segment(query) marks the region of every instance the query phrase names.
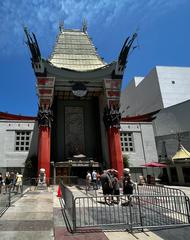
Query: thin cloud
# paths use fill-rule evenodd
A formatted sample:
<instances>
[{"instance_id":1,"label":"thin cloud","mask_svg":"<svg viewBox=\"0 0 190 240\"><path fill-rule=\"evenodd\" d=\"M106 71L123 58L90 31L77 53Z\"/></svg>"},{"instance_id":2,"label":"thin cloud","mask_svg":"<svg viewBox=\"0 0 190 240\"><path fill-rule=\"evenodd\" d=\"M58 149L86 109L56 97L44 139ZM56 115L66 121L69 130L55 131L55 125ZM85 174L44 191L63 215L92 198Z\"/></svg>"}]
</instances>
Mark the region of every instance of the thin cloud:
<instances>
[{"instance_id":1,"label":"thin cloud","mask_svg":"<svg viewBox=\"0 0 190 240\"><path fill-rule=\"evenodd\" d=\"M150 16L156 15L158 16L167 12L181 4L184 4L188 0L174 0L170 1L160 0L114 0L59 0L13 0L1 0L0 7L1 36L0 43L0 51L4 54L18 54L24 41L24 36L22 28L24 24L29 27L29 29L36 33L36 34L40 42L46 41L49 45L58 30L59 21L64 21L65 25L71 27L82 27L78 24L82 22L83 17L86 17L89 25L94 26L100 25L110 26L111 23L119 19L121 13L125 12L128 17L128 21L131 22L134 16L135 16L145 23Z\"/></svg>"}]
</instances>

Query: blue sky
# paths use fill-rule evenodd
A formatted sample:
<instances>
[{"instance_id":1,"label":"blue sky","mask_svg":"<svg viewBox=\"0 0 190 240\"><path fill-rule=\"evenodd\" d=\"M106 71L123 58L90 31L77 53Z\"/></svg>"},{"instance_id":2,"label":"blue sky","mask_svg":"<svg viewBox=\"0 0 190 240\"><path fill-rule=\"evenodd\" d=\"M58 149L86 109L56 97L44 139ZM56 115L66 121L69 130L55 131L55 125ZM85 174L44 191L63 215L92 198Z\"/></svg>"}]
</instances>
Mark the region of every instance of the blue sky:
<instances>
[{"instance_id":1,"label":"blue sky","mask_svg":"<svg viewBox=\"0 0 190 240\"><path fill-rule=\"evenodd\" d=\"M139 47L129 56L129 60L123 81L124 88L133 76L145 76L151 69L157 65L170 66L189 66L190 62L190 0L55 0L0 0L0 66L1 72L0 83L0 111L25 115L36 115L37 111L37 99L35 85L35 79L30 60L30 55L24 40L23 25L27 26L29 30L34 32L38 40L43 57L48 58L52 50L58 30L59 22L64 21L65 28L72 28L77 29L81 28L83 18L86 17L88 24L88 32L97 48L99 54L109 63L117 58L125 38L137 29L139 34L138 39Z\"/></svg>"}]
</instances>

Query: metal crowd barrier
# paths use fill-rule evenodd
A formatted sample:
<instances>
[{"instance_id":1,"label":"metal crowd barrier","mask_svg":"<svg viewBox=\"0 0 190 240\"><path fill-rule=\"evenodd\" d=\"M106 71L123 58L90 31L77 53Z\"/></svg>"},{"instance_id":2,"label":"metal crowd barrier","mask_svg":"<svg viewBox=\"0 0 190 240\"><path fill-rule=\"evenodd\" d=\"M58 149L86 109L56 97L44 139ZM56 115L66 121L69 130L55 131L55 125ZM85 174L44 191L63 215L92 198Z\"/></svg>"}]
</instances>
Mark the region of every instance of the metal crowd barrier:
<instances>
[{"instance_id":1,"label":"metal crowd barrier","mask_svg":"<svg viewBox=\"0 0 190 240\"><path fill-rule=\"evenodd\" d=\"M1 193L0 196L0 218L7 209L10 205L10 195L9 194L5 194Z\"/></svg>"},{"instance_id":2,"label":"metal crowd barrier","mask_svg":"<svg viewBox=\"0 0 190 240\"><path fill-rule=\"evenodd\" d=\"M75 213L74 197L71 191L61 182L60 185L62 198L60 198L60 203L62 208L62 212L68 231L73 232L73 229L75 229L75 223L76 215L75 217L76 211Z\"/></svg>"},{"instance_id":3,"label":"metal crowd barrier","mask_svg":"<svg viewBox=\"0 0 190 240\"><path fill-rule=\"evenodd\" d=\"M75 232L81 229L94 229L123 230L128 230L132 232L135 229L143 230L145 228L160 228L184 226L190 225L190 200L181 190L165 188L160 186L159 188L147 186L136 190L140 193L129 196L124 195L114 196L103 196L96 196L74 197L71 191L67 187L67 186L61 183L62 198L61 199L64 216L67 220L68 230Z\"/></svg>"},{"instance_id":4,"label":"metal crowd barrier","mask_svg":"<svg viewBox=\"0 0 190 240\"><path fill-rule=\"evenodd\" d=\"M150 185L146 184L144 185L137 185L137 186L134 191L135 194L142 195L170 195L174 196L172 195L179 196L185 196L185 194L182 190L174 188L166 187L162 185Z\"/></svg>"}]
</instances>

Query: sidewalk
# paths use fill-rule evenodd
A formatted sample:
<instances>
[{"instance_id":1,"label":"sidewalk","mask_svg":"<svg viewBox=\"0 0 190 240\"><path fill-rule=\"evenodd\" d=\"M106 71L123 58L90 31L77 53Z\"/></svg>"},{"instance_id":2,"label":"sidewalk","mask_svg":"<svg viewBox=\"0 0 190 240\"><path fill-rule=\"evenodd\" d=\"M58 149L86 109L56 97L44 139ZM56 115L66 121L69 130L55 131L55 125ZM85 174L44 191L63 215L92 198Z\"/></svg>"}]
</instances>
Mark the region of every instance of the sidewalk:
<instances>
[{"instance_id":1,"label":"sidewalk","mask_svg":"<svg viewBox=\"0 0 190 240\"><path fill-rule=\"evenodd\" d=\"M21 198L12 205L4 214L0 219L0 240L31 240L35 239L46 240L54 239L53 234L53 202L52 193L49 189L49 191L34 191L28 192Z\"/></svg>"}]
</instances>

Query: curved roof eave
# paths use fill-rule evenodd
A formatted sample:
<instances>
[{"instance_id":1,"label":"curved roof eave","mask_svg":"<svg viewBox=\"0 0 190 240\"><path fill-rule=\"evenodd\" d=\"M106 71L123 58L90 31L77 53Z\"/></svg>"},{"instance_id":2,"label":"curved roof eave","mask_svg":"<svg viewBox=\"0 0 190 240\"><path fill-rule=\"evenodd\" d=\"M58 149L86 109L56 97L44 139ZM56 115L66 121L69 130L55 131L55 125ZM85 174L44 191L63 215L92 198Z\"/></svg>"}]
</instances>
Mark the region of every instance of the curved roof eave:
<instances>
[{"instance_id":1,"label":"curved roof eave","mask_svg":"<svg viewBox=\"0 0 190 240\"><path fill-rule=\"evenodd\" d=\"M34 121L37 120L37 117L33 116L26 116L14 114L12 114L4 112L0 112L0 120L30 120Z\"/></svg>"},{"instance_id":2,"label":"curved roof eave","mask_svg":"<svg viewBox=\"0 0 190 240\"><path fill-rule=\"evenodd\" d=\"M73 77L77 77L78 76L80 78L89 77L89 74L94 74L100 76L106 76L112 74L112 73L115 69L117 62L115 61L102 67L96 69L83 71L79 71L71 69L63 68L59 68L55 66L48 60L43 59L44 65L46 67L47 71L47 73L51 74L52 73L61 76L70 75L71 73Z\"/></svg>"}]
</instances>

